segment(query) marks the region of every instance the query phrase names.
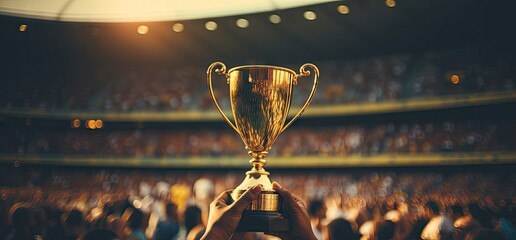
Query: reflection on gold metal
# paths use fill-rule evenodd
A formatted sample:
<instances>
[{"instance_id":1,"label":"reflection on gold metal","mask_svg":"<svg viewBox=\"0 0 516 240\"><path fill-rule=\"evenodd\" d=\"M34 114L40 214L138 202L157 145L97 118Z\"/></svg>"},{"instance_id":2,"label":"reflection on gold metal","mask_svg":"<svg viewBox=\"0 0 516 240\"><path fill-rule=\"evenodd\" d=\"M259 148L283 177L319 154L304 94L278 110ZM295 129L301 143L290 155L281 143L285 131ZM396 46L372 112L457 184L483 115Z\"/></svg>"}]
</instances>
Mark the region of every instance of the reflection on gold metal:
<instances>
[{"instance_id":1,"label":"reflection on gold metal","mask_svg":"<svg viewBox=\"0 0 516 240\"><path fill-rule=\"evenodd\" d=\"M217 109L225 120L240 136L251 158L249 162L253 168L246 173L247 177L235 190L232 195L235 200L247 189L258 184L262 185L265 193L252 205L251 209L260 209L260 211L277 211L278 198L268 177L269 173L262 167L267 163L266 158L271 147L279 135L295 121L301 115L312 100L318 83L319 71L314 64L305 64L300 67L299 74L287 68L263 65L252 65L236 67L228 70L222 62L215 62L208 67L207 74L207 79L210 95ZM314 77L312 89L305 103L294 117L286 123L287 116L290 108L293 86L297 84L298 78L310 76L312 72L307 69L312 69ZM227 84L229 84L229 94L234 122L227 117L220 107L213 90L212 81L212 71L220 75L225 76Z\"/></svg>"},{"instance_id":2,"label":"reflection on gold metal","mask_svg":"<svg viewBox=\"0 0 516 240\"><path fill-rule=\"evenodd\" d=\"M279 194L274 191L262 191L258 197L254 200L252 202L248 207L247 210L255 211L276 212L279 210ZM232 194L232 198L237 199L246 191L242 190L239 190L241 191L234 191Z\"/></svg>"}]
</instances>

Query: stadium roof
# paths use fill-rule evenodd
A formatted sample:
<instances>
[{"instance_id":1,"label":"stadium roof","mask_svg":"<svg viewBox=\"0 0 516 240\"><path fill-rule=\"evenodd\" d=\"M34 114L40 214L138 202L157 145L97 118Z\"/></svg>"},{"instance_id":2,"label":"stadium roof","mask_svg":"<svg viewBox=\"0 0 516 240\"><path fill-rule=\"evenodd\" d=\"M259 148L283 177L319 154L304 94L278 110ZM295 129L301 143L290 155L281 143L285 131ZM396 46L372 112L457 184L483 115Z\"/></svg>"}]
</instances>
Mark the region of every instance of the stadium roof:
<instances>
[{"instance_id":1,"label":"stadium roof","mask_svg":"<svg viewBox=\"0 0 516 240\"><path fill-rule=\"evenodd\" d=\"M47 0L43 1L39 0L2 0L0 3L0 14L31 18L49 20L79 22L134 22L157 21L172 21L210 18L273 11L322 3L335 1L337 0L247 0L243 1L233 0L154 0L150 1L136 0Z\"/></svg>"},{"instance_id":2,"label":"stadium roof","mask_svg":"<svg viewBox=\"0 0 516 240\"><path fill-rule=\"evenodd\" d=\"M283 0L267 1L252 0L240 1L216 1L200 0L191 5L178 0L139 1L168 4L164 7L153 10L140 4L138 0L49 0L45 1L31 0L0 0L0 22L1 40L0 51L5 52L1 58L7 62L17 58L20 62L39 61L67 62L73 60L96 62L103 61L109 62L130 60L181 63L193 62L207 64L216 60L241 64L251 61L267 64L288 61L305 62L323 59L385 54L453 46L490 45L497 47L514 46L515 35L512 30L516 15L512 13L514 1L494 0L458 0L454 1L444 0L421 1L409 0L356 0L334 1ZM179 6L186 8L181 11L167 6ZM124 14L123 9L131 9ZM79 6L85 7L82 13ZM258 3L265 4L259 8Z\"/></svg>"}]
</instances>

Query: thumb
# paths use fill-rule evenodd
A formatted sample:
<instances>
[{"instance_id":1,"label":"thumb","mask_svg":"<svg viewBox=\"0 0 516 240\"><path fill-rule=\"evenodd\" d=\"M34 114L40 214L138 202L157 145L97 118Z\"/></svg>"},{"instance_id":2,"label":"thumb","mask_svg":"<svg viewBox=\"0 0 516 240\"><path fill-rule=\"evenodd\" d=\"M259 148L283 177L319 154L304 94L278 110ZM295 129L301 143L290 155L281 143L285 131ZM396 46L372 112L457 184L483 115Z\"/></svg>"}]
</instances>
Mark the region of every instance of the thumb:
<instances>
[{"instance_id":1,"label":"thumb","mask_svg":"<svg viewBox=\"0 0 516 240\"><path fill-rule=\"evenodd\" d=\"M218 197L213 200L210 206L210 208L213 207L224 207L228 205L230 203L231 199L230 195L230 191L229 190L221 193Z\"/></svg>"},{"instance_id":2,"label":"thumb","mask_svg":"<svg viewBox=\"0 0 516 240\"><path fill-rule=\"evenodd\" d=\"M283 204L286 209L294 213L302 211L301 206L305 207L304 206L304 203L298 198L280 185L276 182L273 182L272 186L275 191L281 196L284 204Z\"/></svg>"},{"instance_id":3,"label":"thumb","mask_svg":"<svg viewBox=\"0 0 516 240\"><path fill-rule=\"evenodd\" d=\"M274 190L282 197L284 202L289 206L293 206L293 205L297 204L296 201L295 197L287 190L282 187L279 183L275 182L273 182L272 185Z\"/></svg>"},{"instance_id":4,"label":"thumb","mask_svg":"<svg viewBox=\"0 0 516 240\"><path fill-rule=\"evenodd\" d=\"M248 189L233 203L233 210L239 213L243 212L251 203L251 202L257 198L262 190L261 185L257 185L253 187Z\"/></svg>"}]
</instances>

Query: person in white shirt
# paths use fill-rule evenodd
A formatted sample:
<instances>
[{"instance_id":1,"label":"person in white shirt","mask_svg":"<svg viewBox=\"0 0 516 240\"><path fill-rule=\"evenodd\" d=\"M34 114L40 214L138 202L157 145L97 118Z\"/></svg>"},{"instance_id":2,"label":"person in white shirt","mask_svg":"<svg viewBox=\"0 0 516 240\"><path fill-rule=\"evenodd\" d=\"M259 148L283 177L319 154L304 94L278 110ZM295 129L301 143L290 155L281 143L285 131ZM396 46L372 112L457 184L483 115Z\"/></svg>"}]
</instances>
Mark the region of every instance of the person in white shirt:
<instances>
[{"instance_id":1,"label":"person in white shirt","mask_svg":"<svg viewBox=\"0 0 516 240\"><path fill-rule=\"evenodd\" d=\"M446 216L440 213L440 209L437 203L433 201L428 201L425 206L426 213L427 213L430 219L429 223L424 228L421 235L421 239L426 240L443 240L452 239L454 227L450 219Z\"/></svg>"}]
</instances>

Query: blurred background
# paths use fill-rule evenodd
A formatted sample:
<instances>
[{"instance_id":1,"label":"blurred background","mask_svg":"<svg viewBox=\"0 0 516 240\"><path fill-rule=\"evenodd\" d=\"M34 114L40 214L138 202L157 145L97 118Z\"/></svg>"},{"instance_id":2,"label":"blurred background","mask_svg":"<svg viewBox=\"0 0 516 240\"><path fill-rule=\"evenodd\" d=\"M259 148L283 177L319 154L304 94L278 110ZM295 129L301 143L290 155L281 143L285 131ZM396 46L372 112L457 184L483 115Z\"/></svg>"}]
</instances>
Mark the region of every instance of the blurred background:
<instances>
[{"instance_id":1,"label":"blurred background","mask_svg":"<svg viewBox=\"0 0 516 240\"><path fill-rule=\"evenodd\" d=\"M455 224L448 239L462 239L487 232L491 239L514 239L516 191L516 65L513 3L501 0L413 1L408 0L342 1L222 1L215 4L208 1L107 1L20 1L0 0L0 218L0 239L23 233L33 239L79 239L96 229L110 229L120 239L159 239L159 223L170 218L178 227L176 239L193 238L206 221L208 204L219 192L239 186L249 168L247 152L238 134L224 122L211 100L206 83L206 69L213 61L221 61L229 68L250 64L281 65L297 72L302 64L312 62L321 70L320 82L314 99L301 118L278 137L271 150L266 168L271 174L270 178L300 197L307 204L314 230L323 239L353 239L328 237L342 219L357 239L421 239L422 229L431 218L424 209L428 202L436 203L439 212ZM310 92L312 78L307 76L294 87L291 117L299 110ZM215 77L215 91L222 108L231 115L225 79ZM380 235L386 227L393 230L391 238ZM254 239L270 239L260 233ZM18 229L19 223L30 228Z\"/></svg>"}]
</instances>

